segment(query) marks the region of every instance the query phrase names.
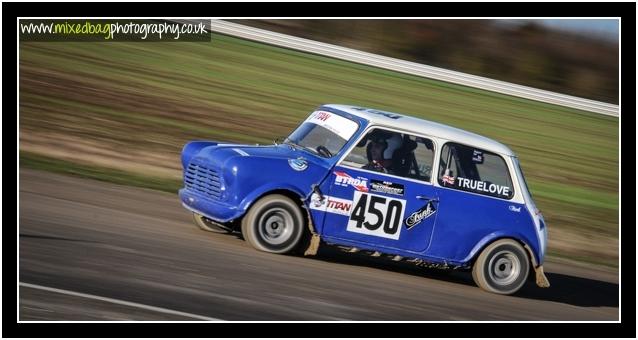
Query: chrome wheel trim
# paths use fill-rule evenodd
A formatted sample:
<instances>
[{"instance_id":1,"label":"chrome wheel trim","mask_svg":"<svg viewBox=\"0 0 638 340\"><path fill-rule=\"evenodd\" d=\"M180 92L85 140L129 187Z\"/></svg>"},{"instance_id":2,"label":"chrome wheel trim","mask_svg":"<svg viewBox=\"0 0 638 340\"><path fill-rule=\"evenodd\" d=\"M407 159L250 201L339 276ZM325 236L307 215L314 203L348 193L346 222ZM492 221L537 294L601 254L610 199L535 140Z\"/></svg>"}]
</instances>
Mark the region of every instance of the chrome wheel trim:
<instances>
[{"instance_id":1,"label":"chrome wheel trim","mask_svg":"<svg viewBox=\"0 0 638 340\"><path fill-rule=\"evenodd\" d=\"M262 214L258 220L257 227L260 238L270 245L277 246L287 242L291 237L293 233L293 228L294 220L291 214L287 210L277 207L269 209Z\"/></svg>"},{"instance_id":2,"label":"chrome wheel trim","mask_svg":"<svg viewBox=\"0 0 638 340\"><path fill-rule=\"evenodd\" d=\"M519 258L512 252L507 250L503 250L492 256L488 264L488 273L491 281L500 286L505 286L514 283L520 275L521 269L521 264Z\"/></svg>"}]
</instances>

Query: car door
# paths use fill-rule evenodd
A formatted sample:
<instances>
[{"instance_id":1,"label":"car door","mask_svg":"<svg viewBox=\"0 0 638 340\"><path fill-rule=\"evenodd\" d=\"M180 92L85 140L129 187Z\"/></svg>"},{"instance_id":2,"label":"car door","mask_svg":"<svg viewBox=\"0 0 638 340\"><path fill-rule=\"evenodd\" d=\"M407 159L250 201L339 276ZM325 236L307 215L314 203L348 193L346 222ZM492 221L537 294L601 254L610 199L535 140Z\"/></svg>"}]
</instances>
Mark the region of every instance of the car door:
<instances>
[{"instance_id":1,"label":"car door","mask_svg":"<svg viewBox=\"0 0 638 340\"><path fill-rule=\"evenodd\" d=\"M438 203L435 190L431 182L431 171L434 158L434 146L431 139L378 128L369 131L363 138L334 169L328 180L330 187L324 203L326 213L323 224L323 236L336 242L340 240L367 248L378 249L380 247L418 253L422 253L428 248L435 223ZM370 146L373 141L372 136L380 131L387 136L400 136L401 145L396 148L387 168L376 167L370 158Z\"/></svg>"}]
</instances>

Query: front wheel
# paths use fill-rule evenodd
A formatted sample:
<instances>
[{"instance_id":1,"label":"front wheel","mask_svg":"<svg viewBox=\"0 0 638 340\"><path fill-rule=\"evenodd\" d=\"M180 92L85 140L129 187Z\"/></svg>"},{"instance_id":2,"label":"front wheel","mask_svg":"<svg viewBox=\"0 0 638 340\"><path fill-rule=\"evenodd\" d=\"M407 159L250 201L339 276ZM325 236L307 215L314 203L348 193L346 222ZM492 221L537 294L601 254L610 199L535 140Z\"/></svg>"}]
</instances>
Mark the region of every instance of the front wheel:
<instances>
[{"instance_id":1,"label":"front wheel","mask_svg":"<svg viewBox=\"0 0 638 340\"><path fill-rule=\"evenodd\" d=\"M279 254L289 253L294 250L300 245L304 231L305 220L299 206L289 198L285 196L277 194L273 194L264 197L258 200L250 209L242 221L242 233L245 240L255 248L262 251Z\"/></svg>"},{"instance_id":2,"label":"front wheel","mask_svg":"<svg viewBox=\"0 0 638 340\"><path fill-rule=\"evenodd\" d=\"M485 290L493 293L507 295L515 293L525 284L529 271L529 259L526 251L519 243L511 239L502 239L494 242L483 250L476 261L472 269L472 275L475 282L478 286Z\"/></svg>"}]
</instances>

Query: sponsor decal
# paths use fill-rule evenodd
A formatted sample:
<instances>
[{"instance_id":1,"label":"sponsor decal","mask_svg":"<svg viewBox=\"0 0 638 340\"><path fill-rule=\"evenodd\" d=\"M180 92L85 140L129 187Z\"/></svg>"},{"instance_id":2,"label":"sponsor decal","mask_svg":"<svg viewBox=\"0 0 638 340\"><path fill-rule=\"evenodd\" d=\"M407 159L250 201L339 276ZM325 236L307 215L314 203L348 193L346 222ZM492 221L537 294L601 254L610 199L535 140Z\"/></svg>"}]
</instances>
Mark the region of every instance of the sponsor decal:
<instances>
[{"instance_id":1,"label":"sponsor decal","mask_svg":"<svg viewBox=\"0 0 638 340\"><path fill-rule=\"evenodd\" d=\"M372 114L375 114L384 116L388 118L394 119L398 119L402 117L401 115L389 112L381 111L379 110L369 109L365 111L368 112Z\"/></svg>"},{"instance_id":2,"label":"sponsor decal","mask_svg":"<svg viewBox=\"0 0 638 340\"><path fill-rule=\"evenodd\" d=\"M349 216L352 205L352 201L338 198L334 197L327 197L326 202L326 212L334 213L342 215Z\"/></svg>"},{"instance_id":3,"label":"sponsor decal","mask_svg":"<svg viewBox=\"0 0 638 340\"><path fill-rule=\"evenodd\" d=\"M358 191L354 193L351 211L346 230L351 232L381 237L395 240L399 240L406 201L401 199L397 199Z\"/></svg>"},{"instance_id":4,"label":"sponsor decal","mask_svg":"<svg viewBox=\"0 0 638 340\"><path fill-rule=\"evenodd\" d=\"M422 222L422 221L435 214L436 210L432 201L429 201L425 206L414 212L406 218L405 223L407 227L406 229L408 230Z\"/></svg>"},{"instance_id":5,"label":"sponsor decal","mask_svg":"<svg viewBox=\"0 0 638 340\"><path fill-rule=\"evenodd\" d=\"M510 193L510 188L506 186L503 186L491 183L489 185L487 182L474 180L469 179L461 177L457 177L457 186L461 188L468 189L476 192L483 193L505 197L509 197Z\"/></svg>"},{"instance_id":6,"label":"sponsor decal","mask_svg":"<svg viewBox=\"0 0 638 340\"><path fill-rule=\"evenodd\" d=\"M310 195L310 209L325 211L326 197L329 197L327 196L322 196L315 192L313 192L311 197Z\"/></svg>"},{"instance_id":7,"label":"sponsor decal","mask_svg":"<svg viewBox=\"0 0 638 340\"><path fill-rule=\"evenodd\" d=\"M326 121L330 118L331 114L327 112L321 111L317 111L313 113L313 118L322 121Z\"/></svg>"},{"instance_id":8,"label":"sponsor decal","mask_svg":"<svg viewBox=\"0 0 638 340\"><path fill-rule=\"evenodd\" d=\"M357 123L344 117L329 112L323 111L314 111L308 118L306 122L312 123L320 126L336 134L345 140L349 140L356 131L358 127Z\"/></svg>"},{"instance_id":9,"label":"sponsor decal","mask_svg":"<svg viewBox=\"0 0 638 340\"><path fill-rule=\"evenodd\" d=\"M345 172L341 171L334 171L335 176L336 175L334 184L346 187L352 186L358 191L368 192L367 182L368 184L368 179L363 177L358 176L357 178L354 178Z\"/></svg>"},{"instance_id":10,"label":"sponsor decal","mask_svg":"<svg viewBox=\"0 0 638 340\"><path fill-rule=\"evenodd\" d=\"M379 181L372 179L370 185L370 191L375 192L387 194L391 194L400 196L404 196L404 187L402 184L394 183L386 181Z\"/></svg>"},{"instance_id":11,"label":"sponsor decal","mask_svg":"<svg viewBox=\"0 0 638 340\"><path fill-rule=\"evenodd\" d=\"M314 194L311 196L311 200L310 209L316 210L343 215L345 216L349 216L352 205L352 201L340 198L329 196L323 196L323 200L320 199L318 194Z\"/></svg>"},{"instance_id":12,"label":"sponsor decal","mask_svg":"<svg viewBox=\"0 0 638 340\"><path fill-rule=\"evenodd\" d=\"M316 209L321 207L325 202L326 196L323 196L323 200L322 198L319 194L315 193L314 192L311 196L311 209Z\"/></svg>"},{"instance_id":13,"label":"sponsor decal","mask_svg":"<svg viewBox=\"0 0 638 340\"><path fill-rule=\"evenodd\" d=\"M452 185L454 185L455 181L455 178L446 174L442 178L442 182L445 183Z\"/></svg>"},{"instance_id":14,"label":"sponsor decal","mask_svg":"<svg viewBox=\"0 0 638 340\"><path fill-rule=\"evenodd\" d=\"M521 210L521 208L519 207L515 207L517 206L510 205L509 208L510 211L515 212L520 212Z\"/></svg>"},{"instance_id":15,"label":"sponsor decal","mask_svg":"<svg viewBox=\"0 0 638 340\"><path fill-rule=\"evenodd\" d=\"M308 162L305 160L301 158L297 158L299 159L290 159L288 160L289 166L293 169L297 171L303 171L307 169L308 167Z\"/></svg>"},{"instance_id":16,"label":"sponsor decal","mask_svg":"<svg viewBox=\"0 0 638 340\"><path fill-rule=\"evenodd\" d=\"M473 152L472 161L476 162L477 163L483 163L483 152L479 150L474 150Z\"/></svg>"}]
</instances>

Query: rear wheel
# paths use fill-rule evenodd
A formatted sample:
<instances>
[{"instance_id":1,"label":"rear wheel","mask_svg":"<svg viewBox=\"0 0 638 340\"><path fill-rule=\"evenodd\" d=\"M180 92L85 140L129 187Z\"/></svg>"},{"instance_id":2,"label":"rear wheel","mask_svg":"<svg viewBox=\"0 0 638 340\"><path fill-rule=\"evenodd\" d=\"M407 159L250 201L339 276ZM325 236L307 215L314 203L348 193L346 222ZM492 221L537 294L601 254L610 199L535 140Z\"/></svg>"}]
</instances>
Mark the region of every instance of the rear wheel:
<instances>
[{"instance_id":1,"label":"rear wheel","mask_svg":"<svg viewBox=\"0 0 638 340\"><path fill-rule=\"evenodd\" d=\"M264 197L257 201L250 209L242 221L242 232L244 239L256 249L267 252L281 254L288 253L294 250L300 245L304 231L305 221L303 215L299 206L289 198L285 196L277 194L272 194Z\"/></svg>"},{"instance_id":2,"label":"rear wheel","mask_svg":"<svg viewBox=\"0 0 638 340\"><path fill-rule=\"evenodd\" d=\"M477 259L472 269L472 275L475 282L478 286L485 290L493 293L507 295L515 293L525 284L530 268L528 255L524 248L517 242L511 239L502 239L494 242L484 249Z\"/></svg>"},{"instance_id":3,"label":"rear wheel","mask_svg":"<svg viewBox=\"0 0 638 340\"><path fill-rule=\"evenodd\" d=\"M195 223L200 229L211 232L220 233L228 233L232 232L232 228L228 226L218 223L207 218L197 213L193 213L193 218Z\"/></svg>"}]
</instances>

